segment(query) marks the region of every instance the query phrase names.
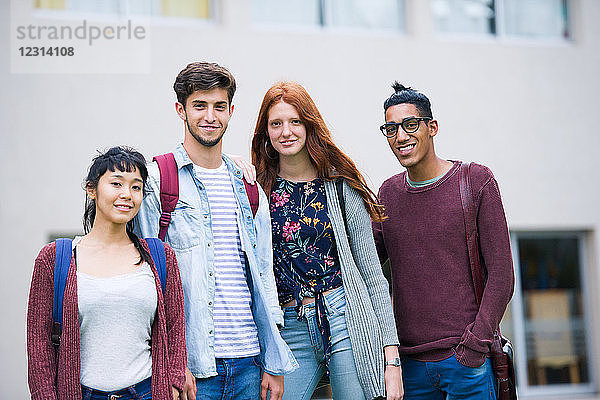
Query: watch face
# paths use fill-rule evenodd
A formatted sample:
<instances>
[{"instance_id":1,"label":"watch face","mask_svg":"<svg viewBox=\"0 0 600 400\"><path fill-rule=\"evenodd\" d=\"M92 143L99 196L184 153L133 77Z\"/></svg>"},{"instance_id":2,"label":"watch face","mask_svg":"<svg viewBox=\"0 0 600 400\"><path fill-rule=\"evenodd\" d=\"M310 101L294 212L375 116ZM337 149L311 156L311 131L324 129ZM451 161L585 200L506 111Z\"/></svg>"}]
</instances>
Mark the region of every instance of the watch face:
<instances>
[{"instance_id":1,"label":"watch face","mask_svg":"<svg viewBox=\"0 0 600 400\"><path fill-rule=\"evenodd\" d=\"M386 366L397 366L395 367L401 366L401 362L400 358L393 358L395 359L390 360L385 363Z\"/></svg>"}]
</instances>

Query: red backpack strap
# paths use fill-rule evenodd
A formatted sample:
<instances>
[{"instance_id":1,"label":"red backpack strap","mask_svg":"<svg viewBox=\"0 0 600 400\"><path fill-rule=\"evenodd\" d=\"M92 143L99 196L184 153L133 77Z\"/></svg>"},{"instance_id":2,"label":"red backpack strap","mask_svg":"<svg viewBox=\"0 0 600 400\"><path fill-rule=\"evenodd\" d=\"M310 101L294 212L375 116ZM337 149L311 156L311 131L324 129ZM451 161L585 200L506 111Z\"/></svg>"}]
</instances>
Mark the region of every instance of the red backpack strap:
<instances>
[{"instance_id":1,"label":"red backpack strap","mask_svg":"<svg viewBox=\"0 0 600 400\"><path fill-rule=\"evenodd\" d=\"M480 306L484 289L484 278L479 249L479 237L476 218L476 207L471 190L469 173L470 167L470 163L463 162L460 166L459 175L459 180L460 194L465 222L466 238L468 254L471 272L477 304Z\"/></svg>"},{"instance_id":2,"label":"red backpack strap","mask_svg":"<svg viewBox=\"0 0 600 400\"><path fill-rule=\"evenodd\" d=\"M259 206L259 194L257 184L252 185L248 183L244 178L243 181L245 186L246 192L251 208L253 217L255 217Z\"/></svg>"},{"instance_id":3,"label":"red backpack strap","mask_svg":"<svg viewBox=\"0 0 600 400\"><path fill-rule=\"evenodd\" d=\"M169 153L156 156L152 159L157 162L160 172L160 196L161 210L162 210L159 222L160 227L158 237L164 241L169 224L171 220L171 214L175 209L179 195L178 170L173 153Z\"/></svg>"}]
</instances>

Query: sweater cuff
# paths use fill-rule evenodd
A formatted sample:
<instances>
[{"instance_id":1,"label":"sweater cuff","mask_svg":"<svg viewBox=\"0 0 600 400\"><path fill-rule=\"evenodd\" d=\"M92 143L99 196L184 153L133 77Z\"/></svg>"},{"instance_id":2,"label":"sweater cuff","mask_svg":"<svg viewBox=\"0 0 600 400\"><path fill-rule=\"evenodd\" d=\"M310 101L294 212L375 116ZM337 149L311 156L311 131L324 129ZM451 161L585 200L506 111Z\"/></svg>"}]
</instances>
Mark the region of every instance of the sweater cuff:
<instances>
[{"instance_id":1,"label":"sweater cuff","mask_svg":"<svg viewBox=\"0 0 600 400\"><path fill-rule=\"evenodd\" d=\"M468 367L476 368L481 366L485 361L486 355L489 351L491 340L482 340L475 336L470 330L471 326L468 326L455 350L457 360L462 364Z\"/></svg>"},{"instance_id":2,"label":"sweater cuff","mask_svg":"<svg viewBox=\"0 0 600 400\"><path fill-rule=\"evenodd\" d=\"M455 355L458 362L463 365L467 367L476 368L481 367L485 361L486 355L485 353L481 353L471 349L459 344L455 350Z\"/></svg>"},{"instance_id":3,"label":"sweater cuff","mask_svg":"<svg viewBox=\"0 0 600 400\"><path fill-rule=\"evenodd\" d=\"M386 336L384 332L383 337L383 346L385 347L390 346L394 346L399 347L400 344L398 339L396 335L391 334Z\"/></svg>"},{"instance_id":4,"label":"sweater cuff","mask_svg":"<svg viewBox=\"0 0 600 400\"><path fill-rule=\"evenodd\" d=\"M171 385L175 387L179 392L182 392L185 384L185 375L172 375L171 378Z\"/></svg>"},{"instance_id":5,"label":"sweater cuff","mask_svg":"<svg viewBox=\"0 0 600 400\"><path fill-rule=\"evenodd\" d=\"M39 390L31 393L31 399L34 400L56 400L57 398L56 390L53 388L51 389L43 390Z\"/></svg>"},{"instance_id":6,"label":"sweater cuff","mask_svg":"<svg viewBox=\"0 0 600 400\"><path fill-rule=\"evenodd\" d=\"M459 343L459 347L461 345L480 353L484 353L484 354L488 353L491 345L491 340L483 340L474 335L470 329L471 327L469 325L463 334Z\"/></svg>"}]
</instances>

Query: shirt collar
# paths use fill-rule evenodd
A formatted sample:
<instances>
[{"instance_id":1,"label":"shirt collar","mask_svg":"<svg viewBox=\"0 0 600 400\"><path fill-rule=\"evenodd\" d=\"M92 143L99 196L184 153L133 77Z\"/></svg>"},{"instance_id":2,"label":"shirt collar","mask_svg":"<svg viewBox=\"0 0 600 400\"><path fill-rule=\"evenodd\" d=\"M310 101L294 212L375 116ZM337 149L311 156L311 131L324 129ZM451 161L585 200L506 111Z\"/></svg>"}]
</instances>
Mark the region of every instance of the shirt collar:
<instances>
[{"instance_id":1,"label":"shirt collar","mask_svg":"<svg viewBox=\"0 0 600 400\"><path fill-rule=\"evenodd\" d=\"M186 166L186 165L193 164L193 163L184 147L182 143L179 143L176 147L174 151L174 156L178 169L180 169Z\"/></svg>"}]
</instances>

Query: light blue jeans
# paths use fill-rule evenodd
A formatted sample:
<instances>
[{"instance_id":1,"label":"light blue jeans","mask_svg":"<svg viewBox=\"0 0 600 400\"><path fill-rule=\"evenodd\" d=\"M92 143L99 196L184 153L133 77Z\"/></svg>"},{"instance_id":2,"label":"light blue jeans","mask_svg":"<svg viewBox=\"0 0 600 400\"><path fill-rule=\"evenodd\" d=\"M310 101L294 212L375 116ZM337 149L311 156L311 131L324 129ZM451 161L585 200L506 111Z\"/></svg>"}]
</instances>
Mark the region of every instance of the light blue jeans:
<instances>
[{"instance_id":1,"label":"light blue jeans","mask_svg":"<svg viewBox=\"0 0 600 400\"><path fill-rule=\"evenodd\" d=\"M196 378L197 393L196 400L256 400L260 399L261 381L261 370L259 356L227 359L216 358L216 367L218 375L208 378Z\"/></svg>"},{"instance_id":2,"label":"light blue jeans","mask_svg":"<svg viewBox=\"0 0 600 400\"><path fill-rule=\"evenodd\" d=\"M284 307L284 318L285 326L281 331L281 335L292 351L301 368L285 376L283 400L309 400L322 376L326 371L321 336L317 326L314 302L302 306L305 315L299 322L297 313L293 307ZM325 295L325 305L331 332L332 354L329 362L330 380L334 400L365 400L364 394L359 382L346 323L345 316L346 301L343 286Z\"/></svg>"},{"instance_id":3,"label":"light blue jeans","mask_svg":"<svg viewBox=\"0 0 600 400\"><path fill-rule=\"evenodd\" d=\"M468 367L461 364L460 364L454 356L444 360L435 362L422 362L402 356L402 364L403 380L405 393L404 400L455 400L459 399L470 400L496 400L495 387L495 379L490 360L486 359L482 366L475 368Z\"/></svg>"}]
</instances>

